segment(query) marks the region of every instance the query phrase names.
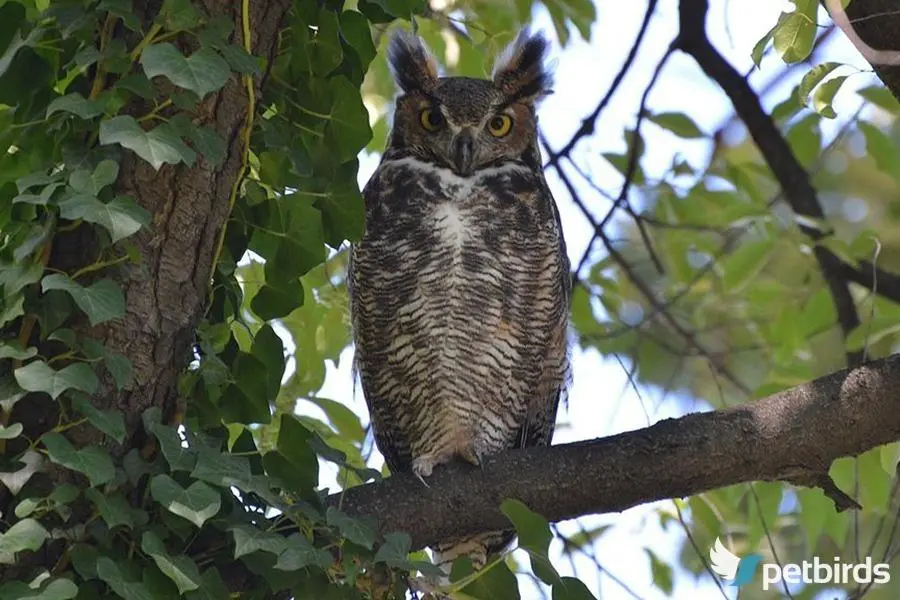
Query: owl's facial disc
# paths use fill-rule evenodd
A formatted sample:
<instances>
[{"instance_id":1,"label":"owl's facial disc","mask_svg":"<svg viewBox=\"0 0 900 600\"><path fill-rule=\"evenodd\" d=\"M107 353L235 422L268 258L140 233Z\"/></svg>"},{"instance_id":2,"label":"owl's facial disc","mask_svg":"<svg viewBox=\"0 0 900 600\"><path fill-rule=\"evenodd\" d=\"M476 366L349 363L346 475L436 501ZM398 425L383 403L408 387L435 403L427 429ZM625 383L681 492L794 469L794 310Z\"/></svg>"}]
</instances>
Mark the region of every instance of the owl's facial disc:
<instances>
[{"instance_id":1,"label":"owl's facial disc","mask_svg":"<svg viewBox=\"0 0 900 600\"><path fill-rule=\"evenodd\" d=\"M452 144L452 158L457 171L462 175L470 175L472 171L474 163L474 135L470 129L464 127L454 138Z\"/></svg>"}]
</instances>

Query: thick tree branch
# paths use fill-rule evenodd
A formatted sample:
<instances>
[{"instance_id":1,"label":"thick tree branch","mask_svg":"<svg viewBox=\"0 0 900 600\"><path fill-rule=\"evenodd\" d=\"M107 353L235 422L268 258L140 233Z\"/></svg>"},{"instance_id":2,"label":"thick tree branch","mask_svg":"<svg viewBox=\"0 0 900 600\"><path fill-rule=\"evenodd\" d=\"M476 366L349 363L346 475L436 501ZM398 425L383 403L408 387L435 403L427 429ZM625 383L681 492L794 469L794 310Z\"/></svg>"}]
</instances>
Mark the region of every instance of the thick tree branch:
<instances>
[{"instance_id":1,"label":"thick tree branch","mask_svg":"<svg viewBox=\"0 0 900 600\"><path fill-rule=\"evenodd\" d=\"M836 487L827 474L829 466L837 458L857 455L874 447L900 439L900 354L853 369L840 371L758 401L727 409L665 420L647 428L600 439L545 448L512 451L486 459L481 469L457 463L436 470L426 488L413 476L395 475L383 482L356 487L329 497L329 501L351 514L377 517L381 532L407 531L416 549L450 537L509 526L498 507L505 498L517 498L553 522L588 514L615 512L652 501L692 495L720 487L756 480L776 480L822 488L840 511L858 505Z\"/></svg>"}]
</instances>

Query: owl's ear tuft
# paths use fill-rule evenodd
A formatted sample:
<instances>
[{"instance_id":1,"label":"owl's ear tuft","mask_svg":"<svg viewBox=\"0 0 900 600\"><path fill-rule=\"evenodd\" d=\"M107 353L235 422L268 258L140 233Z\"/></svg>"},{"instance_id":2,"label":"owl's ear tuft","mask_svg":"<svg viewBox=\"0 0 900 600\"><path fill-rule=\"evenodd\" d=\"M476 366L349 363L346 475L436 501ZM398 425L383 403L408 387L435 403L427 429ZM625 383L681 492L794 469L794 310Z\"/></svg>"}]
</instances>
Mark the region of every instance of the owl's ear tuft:
<instances>
[{"instance_id":1,"label":"owl's ear tuft","mask_svg":"<svg viewBox=\"0 0 900 600\"><path fill-rule=\"evenodd\" d=\"M395 80L400 89L407 93L416 91L428 94L434 89L438 79L438 64L417 35L404 30L399 30L392 36L389 46L388 54L389 60Z\"/></svg>"},{"instance_id":2,"label":"owl's ear tuft","mask_svg":"<svg viewBox=\"0 0 900 600\"><path fill-rule=\"evenodd\" d=\"M539 33L533 35L525 28L516 38L498 57L495 63L492 76L494 84L507 96L509 102L534 102L551 93L552 75L545 62L549 47L548 41Z\"/></svg>"}]
</instances>

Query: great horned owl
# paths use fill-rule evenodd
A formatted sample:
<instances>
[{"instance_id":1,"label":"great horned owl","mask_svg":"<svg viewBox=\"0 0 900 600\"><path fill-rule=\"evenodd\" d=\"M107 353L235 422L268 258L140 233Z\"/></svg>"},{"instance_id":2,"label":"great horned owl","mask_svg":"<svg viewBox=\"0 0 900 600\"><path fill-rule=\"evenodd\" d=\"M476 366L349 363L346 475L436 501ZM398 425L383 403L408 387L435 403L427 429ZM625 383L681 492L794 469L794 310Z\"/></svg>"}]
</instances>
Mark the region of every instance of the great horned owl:
<instances>
[{"instance_id":1,"label":"great horned owl","mask_svg":"<svg viewBox=\"0 0 900 600\"><path fill-rule=\"evenodd\" d=\"M535 105L549 90L550 76L544 63L548 42L523 31L497 61L491 80L438 76L438 65L415 35L402 32L392 37L388 56L401 93L396 100L393 127L379 167L365 187L366 234L352 249L349 278L356 362L378 446L392 472L410 471L424 479L435 466L457 457L478 465L483 456L513 448L550 444L559 401L568 383L567 322L570 292L569 266L558 211L542 173ZM493 532L450 541L436 548L436 562L446 567L460 554L469 555L477 569L512 540L511 532Z\"/></svg>"}]
</instances>

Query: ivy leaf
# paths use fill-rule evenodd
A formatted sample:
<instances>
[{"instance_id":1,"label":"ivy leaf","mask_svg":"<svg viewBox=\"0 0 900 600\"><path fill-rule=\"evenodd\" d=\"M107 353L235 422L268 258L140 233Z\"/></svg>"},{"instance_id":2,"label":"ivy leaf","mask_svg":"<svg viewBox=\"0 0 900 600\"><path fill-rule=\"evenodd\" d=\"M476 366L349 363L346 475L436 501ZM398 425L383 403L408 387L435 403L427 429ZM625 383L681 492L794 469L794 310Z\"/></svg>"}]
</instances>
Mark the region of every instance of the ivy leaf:
<instances>
[{"instance_id":1,"label":"ivy leaf","mask_svg":"<svg viewBox=\"0 0 900 600\"><path fill-rule=\"evenodd\" d=\"M84 120L88 120L103 113L103 108L101 104L94 100L88 100L78 92L65 95L55 99L49 104L46 110L45 118L48 118L57 112L65 112L73 114Z\"/></svg>"},{"instance_id":2,"label":"ivy leaf","mask_svg":"<svg viewBox=\"0 0 900 600\"><path fill-rule=\"evenodd\" d=\"M373 135L369 123L368 114L363 104L359 86L354 86L346 77L340 76L330 78L328 83L334 99L331 111L331 116L325 129L326 138L335 149L338 162L345 162L356 157L367 144Z\"/></svg>"},{"instance_id":3,"label":"ivy leaf","mask_svg":"<svg viewBox=\"0 0 900 600\"><path fill-rule=\"evenodd\" d=\"M663 561L649 548L644 548L645 552L650 560L651 571L654 585L667 595L671 596L673 589L673 578L672 567Z\"/></svg>"},{"instance_id":4,"label":"ivy leaf","mask_svg":"<svg viewBox=\"0 0 900 600\"><path fill-rule=\"evenodd\" d=\"M234 44L223 45L219 50L233 71L241 74L258 75L262 73L261 64L261 59L248 53L244 48Z\"/></svg>"},{"instance_id":5,"label":"ivy leaf","mask_svg":"<svg viewBox=\"0 0 900 600\"><path fill-rule=\"evenodd\" d=\"M549 585L554 585L560 581L560 576L550 561L548 554L549 546L553 538L549 525L543 517L532 511L521 501L513 499L507 499L501 505L501 510L515 527L519 538L519 546L529 553L533 572L543 581Z\"/></svg>"},{"instance_id":6,"label":"ivy leaf","mask_svg":"<svg viewBox=\"0 0 900 600\"><path fill-rule=\"evenodd\" d=\"M9 340L4 342L0 342L0 359L5 359L9 358L17 360L26 360L33 357L37 354L37 349L34 347L23 348L21 344L18 340Z\"/></svg>"},{"instance_id":7,"label":"ivy leaf","mask_svg":"<svg viewBox=\"0 0 900 600\"><path fill-rule=\"evenodd\" d=\"M124 419L122 412L117 410L101 410L93 406L88 396L80 393L72 393L72 404L75 409L86 417L91 424L100 431L120 443L123 441L126 433Z\"/></svg>"},{"instance_id":8,"label":"ivy leaf","mask_svg":"<svg viewBox=\"0 0 900 600\"><path fill-rule=\"evenodd\" d=\"M209 519L218 513L221 507L221 498L218 492L206 484L200 481L195 481L186 489L182 488L173 478L164 474L159 474L152 479L150 489L152 497L171 512L188 520L199 528Z\"/></svg>"},{"instance_id":9,"label":"ivy leaf","mask_svg":"<svg viewBox=\"0 0 900 600\"><path fill-rule=\"evenodd\" d=\"M109 232L112 242L114 243L137 232L140 228L149 225L150 219L150 213L136 204L133 198L129 196L117 196L107 203L102 202L93 195L80 193L69 197L59 203L62 217L71 220L80 219L103 226Z\"/></svg>"},{"instance_id":10,"label":"ivy leaf","mask_svg":"<svg viewBox=\"0 0 900 600\"><path fill-rule=\"evenodd\" d=\"M155 600L156 596L150 592L144 584L139 582L126 581L117 564L108 557L102 556L96 560L96 571L99 578L104 582L117 594L122 598L127 598L130 600Z\"/></svg>"},{"instance_id":11,"label":"ivy leaf","mask_svg":"<svg viewBox=\"0 0 900 600\"><path fill-rule=\"evenodd\" d=\"M0 481L13 495L17 495L34 474L40 471L43 466L43 458L41 454L32 450L26 450L15 462L24 466L14 471L0 471Z\"/></svg>"},{"instance_id":12,"label":"ivy leaf","mask_svg":"<svg viewBox=\"0 0 900 600\"><path fill-rule=\"evenodd\" d=\"M99 133L99 140L102 145L113 144L119 144L132 151L152 165L157 170L165 163L176 164L183 161L188 167L193 166L196 159L196 153L185 145L181 139L164 124L145 132L134 117L122 115L101 122Z\"/></svg>"},{"instance_id":13,"label":"ivy leaf","mask_svg":"<svg viewBox=\"0 0 900 600\"><path fill-rule=\"evenodd\" d=\"M252 474L249 462L246 457L236 456L218 451L201 445L198 450L197 464L191 472L191 476L221 487L228 486L234 486L246 490L251 486Z\"/></svg>"},{"instance_id":14,"label":"ivy leaf","mask_svg":"<svg viewBox=\"0 0 900 600\"><path fill-rule=\"evenodd\" d=\"M326 520L329 525L338 529L344 537L353 542L368 549L372 549L377 535L377 528L375 520L363 517L351 517L343 513L331 505L326 512Z\"/></svg>"},{"instance_id":15,"label":"ivy leaf","mask_svg":"<svg viewBox=\"0 0 900 600\"><path fill-rule=\"evenodd\" d=\"M177 430L172 427L165 426L157 422L147 422L145 412L145 428L151 431L158 439L162 453L172 471L190 471L196 466L196 450L190 447L185 446Z\"/></svg>"},{"instance_id":16,"label":"ivy leaf","mask_svg":"<svg viewBox=\"0 0 900 600\"><path fill-rule=\"evenodd\" d=\"M46 362L37 360L15 370L14 374L16 381L23 390L35 392L46 392L55 400L61 394L69 389L77 389L90 394L96 393L99 382L91 367L83 363L71 364L58 371L51 368Z\"/></svg>"},{"instance_id":17,"label":"ivy leaf","mask_svg":"<svg viewBox=\"0 0 900 600\"><path fill-rule=\"evenodd\" d=\"M177 585L180 594L200 588L201 580L199 570L193 560L186 556L172 556L167 553L161 539L151 531L145 531L142 536L141 549L145 554L151 556L159 569Z\"/></svg>"},{"instance_id":18,"label":"ivy leaf","mask_svg":"<svg viewBox=\"0 0 900 600\"><path fill-rule=\"evenodd\" d=\"M270 532L260 528L244 524L239 524L228 528L233 536L235 544L235 551L234 558L237 559L245 555L258 551L262 551L277 555L281 554L287 548L286 538L281 535Z\"/></svg>"},{"instance_id":19,"label":"ivy leaf","mask_svg":"<svg viewBox=\"0 0 900 600\"><path fill-rule=\"evenodd\" d=\"M130 529L134 528L133 510L121 493L109 496L94 488L85 489L85 495L96 507L109 529L122 525Z\"/></svg>"},{"instance_id":20,"label":"ivy leaf","mask_svg":"<svg viewBox=\"0 0 900 600\"><path fill-rule=\"evenodd\" d=\"M194 145L197 151L213 166L219 166L225 158L225 145L223 140L216 131L209 127L192 125L188 131L188 138Z\"/></svg>"},{"instance_id":21,"label":"ivy leaf","mask_svg":"<svg viewBox=\"0 0 900 600\"><path fill-rule=\"evenodd\" d=\"M233 381L225 390L219 401L222 417L225 422L250 424L257 423L268 423L271 419L269 396L267 392L267 377L266 366L252 354L240 352L232 364L231 375Z\"/></svg>"},{"instance_id":22,"label":"ivy leaf","mask_svg":"<svg viewBox=\"0 0 900 600\"><path fill-rule=\"evenodd\" d=\"M83 287L68 276L57 273L46 276L42 281L42 291L57 290L64 290L70 295L77 305L88 317L93 326L114 319L121 318L125 312L125 301L120 285L109 279L104 279L96 282L89 287Z\"/></svg>"},{"instance_id":23,"label":"ivy leaf","mask_svg":"<svg viewBox=\"0 0 900 600\"><path fill-rule=\"evenodd\" d=\"M0 424L0 440L6 440L13 439L19 436L22 432L24 428L22 424L17 422L7 426Z\"/></svg>"},{"instance_id":24,"label":"ivy leaf","mask_svg":"<svg viewBox=\"0 0 900 600\"><path fill-rule=\"evenodd\" d=\"M69 178L69 185L77 192L96 196L100 193L102 189L115 183L118 176L119 166L115 161L107 159L100 162L92 173L86 169L79 169L73 172Z\"/></svg>"},{"instance_id":25,"label":"ivy leaf","mask_svg":"<svg viewBox=\"0 0 900 600\"><path fill-rule=\"evenodd\" d=\"M92 486L97 486L112 480L115 475L115 469L111 459L106 451L97 446L90 446L77 450L63 435L53 432L48 432L42 436L41 440L46 448L51 461L62 466L81 472L89 478Z\"/></svg>"},{"instance_id":26,"label":"ivy leaf","mask_svg":"<svg viewBox=\"0 0 900 600\"><path fill-rule=\"evenodd\" d=\"M15 553L24 550L37 551L50 536L46 529L35 519L27 518L17 522L4 533L0 533L0 558L13 557ZM7 565L12 562L3 560Z\"/></svg>"},{"instance_id":27,"label":"ivy leaf","mask_svg":"<svg viewBox=\"0 0 900 600\"><path fill-rule=\"evenodd\" d=\"M68 600L77 596L79 592L78 586L70 580L65 578L37 578L29 584L19 581L10 582L0 586L0 598L12 600Z\"/></svg>"},{"instance_id":28,"label":"ivy leaf","mask_svg":"<svg viewBox=\"0 0 900 600\"><path fill-rule=\"evenodd\" d=\"M775 32L778 28L778 24L771 29L761 38L755 44L751 52L751 57L756 67L759 68L761 63L762 58L766 48L771 40Z\"/></svg>"},{"instance_id":29,"label":"ivy leaf","mask_svg":"<svg viewBox=\"0 0 900 600\"><path fill-rule=\"evenodd\" d=\"M222 87L231 75L228 63L211 48L203 47L189 57L185 57L177 48L167 43L149 45L141 54L140 62L147 76L151 78L161 75L165 76L175 85L192 91L201 97Z\"/></svg>"},{"instance_id":30,"label":"ivy leaf","mask_svg":"<svg viewBox=\"0 0 900 600\"><path fill-rule=\"evenodd\" d=\"M285 544L285 548L279 556L273 568L288 571L295 571L311 565L325 569L332 564L333 559L330 553L323 549L314 547L302 534L295 533L288 537Z\"/></svg>"}]
</instances>

